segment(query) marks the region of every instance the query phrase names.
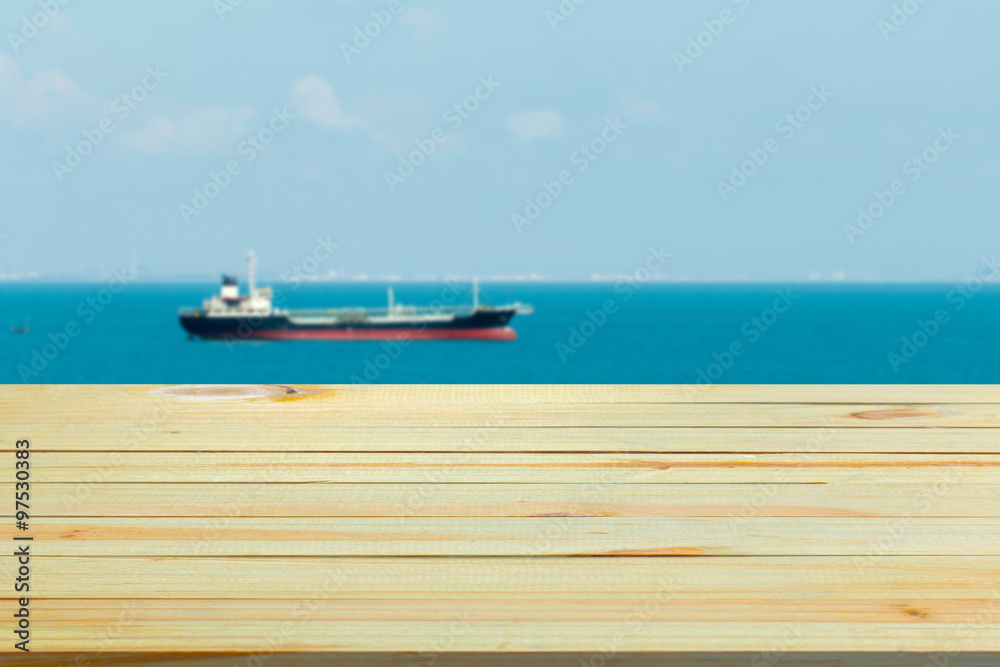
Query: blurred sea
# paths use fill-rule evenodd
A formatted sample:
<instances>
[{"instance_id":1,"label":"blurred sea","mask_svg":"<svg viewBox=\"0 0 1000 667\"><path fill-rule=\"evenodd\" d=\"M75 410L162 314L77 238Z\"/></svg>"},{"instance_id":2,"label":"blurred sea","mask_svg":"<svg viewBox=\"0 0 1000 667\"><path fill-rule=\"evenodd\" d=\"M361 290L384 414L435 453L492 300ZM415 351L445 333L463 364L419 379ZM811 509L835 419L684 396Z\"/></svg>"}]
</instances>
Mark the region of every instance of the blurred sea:
<instances>
[{"instance_id":1,"label":"blurred sea","mask_svg":"<svg viewBox=\"0 0 1000 667\"><path fill-rule=\"evenodd\" d=\"M483 302L499 304L517 300L535 305L534 315L516 317L512 323L520 336L516 342L422 341L396 347L381 342L248 342L233 344L189 340L176 320L179 306L196 306L218 287L214 284L132 284L101 306L103 284L0 284L0 383L698 383L995 383L1000 381L1000 286L987 285L975 293L972 285L875 286L812 284L782 285L699 285L648 283L633 288L614 284L483 284ZM285 290L287 307L383 306L386 285L323 283ZM442 284L395 284L396 303L421 305L441 297ZM29 318L31 333L15 335L10 328Z\"/></svg>"}]
</instances>

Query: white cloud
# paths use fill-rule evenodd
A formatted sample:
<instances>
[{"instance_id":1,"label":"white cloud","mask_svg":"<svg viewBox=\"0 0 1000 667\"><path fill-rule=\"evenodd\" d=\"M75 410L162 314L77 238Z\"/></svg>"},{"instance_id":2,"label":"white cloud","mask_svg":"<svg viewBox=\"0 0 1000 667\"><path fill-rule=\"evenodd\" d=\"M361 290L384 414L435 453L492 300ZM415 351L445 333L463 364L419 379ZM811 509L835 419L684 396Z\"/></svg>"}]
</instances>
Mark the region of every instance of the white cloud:
<instances>
[{"instance_id":1,"label":"white cloud","mask_svg":"<svg viewBox=\"0 0 1000 667\"><path fill-rule=\"evenodd\" d=\"M82 92L77 84L58 69L45 70L32 77L25 78L17 61L0 53L0 120L7 120L19 128L44 122L61 115L81 112L96 113L107 106Z\"/></svg>"},{"instance_id":2,"label":"white cloud","mask_svg":"<svg viewBox=\"0 0 1000 667\"><path fill-rule=\"evenodd\" d=\"M367 127L361 120L345 113L331 86L323 79L316 75L308 75L294 83L292 89L292 100L295 111L299 116L312 120L325 126L348 130Z\"/></svg>"},{"instance_id":3,"label":"white cloud","mask_svg":"<svg viewBox=\"0 0 1000 667\"><path fill-rule=\"evenodd\" d=\"M212 150L225 145L235 138L249 133L251 120L258 114L248 107L228 109L220 106L197 108L177 108L169 112L153 113L142 128L123 132L118 142L121 147L138 152L159 154L174 153L194 153Z\"/></svg>"},{"instance_id":4,"label":"white cloud","mask_svg":"<svg viewBox=\"0 0 1000 667\"><path fill-rule=\"evenodd\" d=\"M85 123L94 123L98 117L112 118L118 126L117 117L112 114L112 102L97 99L83 92L76 83L58 69L48 69L26 79L17 61L0 54L0 121L10 121L15 127L42 126L69 115L81 115L89 119ZM245 107L230 109L220 107L184 107L175 105L164 111L152 114L143 126L137 129L121 130L116 143L124 149L147 153L191 153L216 149L249 130L248 123L256 114L252 109Z\"/></svg>"},{"instance_id":5,"label":"white cloud","mask_svg":"<svg viewBox=\"0 0 1000 667\"><path fill-rule=\"evenodd\" d=\"M561 115L553 110L526 110L508 119L506 123L507 127L519 139L527 141L537 139L551 138L561 134L565 124Z\"/></svg>"}]
</instances>

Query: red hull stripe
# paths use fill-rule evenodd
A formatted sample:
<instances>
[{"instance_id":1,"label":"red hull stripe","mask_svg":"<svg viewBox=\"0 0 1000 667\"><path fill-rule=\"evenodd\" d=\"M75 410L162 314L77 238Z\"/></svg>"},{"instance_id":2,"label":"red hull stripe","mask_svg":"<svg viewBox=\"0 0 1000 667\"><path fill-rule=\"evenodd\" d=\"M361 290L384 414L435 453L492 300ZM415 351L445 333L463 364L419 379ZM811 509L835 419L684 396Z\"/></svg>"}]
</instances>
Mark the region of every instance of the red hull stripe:
<instances>
[{"instance_id":1,"label":"red hull stripe","mask_svg":"<svg viewBox=\"0 0 1000 667\"><path fill-rule=\"evenodd\" d=\"M252 333L250 338L261 340L325 340L348 341L381 340L471 340L510 341L516 339L516 333L512 328L500 328L432 329L415 330L411 329L339 329L257 330Z\"/></svg>"}]
</instances>

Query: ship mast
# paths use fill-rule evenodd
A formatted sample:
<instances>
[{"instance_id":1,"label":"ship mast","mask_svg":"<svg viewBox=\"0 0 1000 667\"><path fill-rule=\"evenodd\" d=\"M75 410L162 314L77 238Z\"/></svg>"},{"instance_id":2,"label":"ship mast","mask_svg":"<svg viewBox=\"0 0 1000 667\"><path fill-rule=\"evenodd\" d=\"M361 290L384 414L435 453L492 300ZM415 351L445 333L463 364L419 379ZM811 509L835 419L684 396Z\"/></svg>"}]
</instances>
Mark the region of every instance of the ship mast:
<instances>
[{"instance_id":1,"label":"ship mast","mask_svg":"<svg viewBox=\"0 0 1000 667\"><path fill-rule=\"evenodd\" d=\"M248 254L248 283L249 295L252 300L256 294L256 280L255 273L257 258L254 252L250 251Z\"/></svg>"},{"instance_id":2,"label":"ship mast","mask_svg":"<svg viewBox=\"0 0 1000 667\"><path fill-rule=\"evenodd\" d=\"M479 285L478 278L474 277L473 280L473 309L474 311L479 309Z\"/></svg>"},{"instance_id":3,"label":"ship mast","mask_svg":"<svg viewBox=\"0 0 1000 667\"><path fill-rule=\"evenodd\" d=\"M393 289L390 285L388 288L388 313L391 314L393 310L394 306L394 300Z\"/></svg>"}]
</instances>

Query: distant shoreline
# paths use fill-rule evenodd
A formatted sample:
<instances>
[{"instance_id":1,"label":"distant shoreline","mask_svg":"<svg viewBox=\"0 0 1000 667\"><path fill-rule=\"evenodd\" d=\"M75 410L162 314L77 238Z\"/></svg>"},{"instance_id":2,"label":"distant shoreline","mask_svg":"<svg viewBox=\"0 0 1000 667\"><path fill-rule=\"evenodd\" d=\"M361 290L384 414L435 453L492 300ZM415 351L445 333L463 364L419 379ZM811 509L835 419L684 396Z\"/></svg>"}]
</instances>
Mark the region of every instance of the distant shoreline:
<instances>
[{"instance_id":1,"label":"distant shoreline","mask_svg":"<svg viewBox=\"0 0 1000 667\"><path fill-rule=\"evenodd\" d=\"M964 278L929 280L799 280L703 280L666 278L660 279L654 278L644 282L648 284L703 286L797 285L802 286L911 286L953 285L962 282ZM474 278L446 276L437 279L425 278L390 278L315 280L302 280L298 284L309 285L388 285L396 284L433 285L445 282L471 283ZM486 284L521 285L589 285L612 284L631 278L626 275L586 279L531 279L478 277L480 282ZM102 278L61 279L55 278L8 279L0 278L0 285L94 285L106 283L111 276ZM214 285L219 281L214 277L192 278L134 278L129 284L156 285ZM295 284L294 281L260 278L260 284L276 286ZM1000 281L985 281L985 286L1000 285Z\"/></svg>"}]
</instances>

